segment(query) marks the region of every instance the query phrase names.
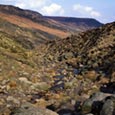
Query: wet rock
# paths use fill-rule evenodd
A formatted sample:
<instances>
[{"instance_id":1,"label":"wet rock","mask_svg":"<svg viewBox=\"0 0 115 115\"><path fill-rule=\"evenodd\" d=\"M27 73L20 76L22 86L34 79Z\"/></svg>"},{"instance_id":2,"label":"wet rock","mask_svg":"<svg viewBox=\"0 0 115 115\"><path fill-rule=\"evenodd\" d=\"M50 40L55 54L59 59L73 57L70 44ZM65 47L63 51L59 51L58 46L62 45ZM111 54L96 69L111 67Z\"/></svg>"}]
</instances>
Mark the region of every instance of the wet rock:
<instances>
[{"instance_id":1,"label":"wet rock","mask_svg":"<svg viewBox=\"0 0 115 115\"><path fill-rule=\"evenodd\" d=\"M50 110L41 108L34 107L32 104L28 103L24 103L20 106L22 107L16 108L13 110L12 111L11 115L58 115L58 114Z\"/></svg>"}]
</instances>

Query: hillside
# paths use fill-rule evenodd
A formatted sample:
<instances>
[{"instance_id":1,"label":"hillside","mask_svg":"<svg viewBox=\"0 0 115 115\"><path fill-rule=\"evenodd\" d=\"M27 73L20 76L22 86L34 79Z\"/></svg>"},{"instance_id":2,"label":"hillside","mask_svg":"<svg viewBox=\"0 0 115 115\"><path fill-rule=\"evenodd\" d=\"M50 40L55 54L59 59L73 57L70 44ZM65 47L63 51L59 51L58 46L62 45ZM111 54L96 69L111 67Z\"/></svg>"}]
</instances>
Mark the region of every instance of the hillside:
<instances>
[{"instance_id":1,"label":"hillside","mask_svg":"<svg viewBox=\"0 0 115 115\"><path fill-rule=\"evenodd\" d=\"M51 19L46 20L41 14L34 12L26 10L22 10L18 8L11 6L0 6L0 60L0 115L24 115L22 114L34 115L38 114L39 115L85 115L89 114L96 115L114 115L115 111L115 22L107 24L95 29L89 30L79 33L72 30L74 34L68 36L68 32L64 28L68 26L56 21ZM54 24L58 23L60 25L58 27ZM40 21L43 17L43 23ZM65 39L59 39L65 37Z\"/></svg>"},{"instance_id":2,"label":"hillside","mask_svg":"<svg viewBox=\"0 0 115 115\"><path fill-rule=\"evenodd\" d=\"M90 31L83 32L75 36L76 35L73 35L65 39L61 40L53 41L49 43L48 44L47 52L46 53L44 57L52 57L51 60L52 61L58 61L60 62L67 61L73 58L81 58L81 63L84 65L91 66L92 69L94 65L97 66L93 68L101 70L100 69L100 68L105 69L103 68L107 69L105 70L106 72L110 70L106 68L113 64L114 64L114 56L115 50L114 52L115 38L115 34L114 36L115 30L115 22L109 24L108 24L107 24L99 28L92 30L88 30ZM113 66L112 66L113 68L115 67Z\"/></svg>"},{"instance_id":3,"label":"hillside","mask_svg":"<svg viewBox=\"0 0 115 115\"><path fill-rule=\"evenodd\" d=\"M84 31L90 29L96 28L102 26L103 24L94 19L88 18L82 18L68 17L57 17L49 16L45 16L45 18L54 20L60 23L61 23L71 31L71 30L76 32L77 31Z\"/></svg>"},{"instance_id":4,"label":"hillside","mask_svg":"<svg viewBox=\"0 0 115 115\"><path fill-rule=\"evenodd\" d=\"M0 5L0 21L1 25L0 26L0 30L7 33L12 35L12 31L15 38L20 36L19 40L21 37L22 39L27 38L29 42L33 43L33 45L38 45L38 44L46 42L48 40L63 38L69 35L69 32L65 31L67 30L60 27L62 26L58 26L49 21L45 19L44 18L41 14L38 13L33 11L25 10L12 6L4 5ZM11 26L11 28L8 27Z\"/></svg>"},{"instance_id":5,"label":"hillside","mask_svg":"<svg viewBox=\"0 0 115 115\"><path fill-rule=\"evenodd\" d=\"M27 36L31 39L33 38L32 42L41 43L41 42L43 43L47 41L48 40L52 40L53 38L57 39L62 38L64 38L68 36L72 33L77 32L77 33L81 31L94 28L102 25L102 24L95 20L91 19L78 19L76 18L73 24L73 19L69 19L69 24L61 22L63 21L58 21L54 19L50 19L37 12L33 11L20 9L20 8L8 5L0 5L0 14L1 24L4 20L5 23L9 23L12 27L12 28L16 28L12 26L16 26L17 26L23 30L25 30L25 36L23 37ZM7 28L8 24L5 24L5 25L1 25L2 31L7 31ZM91 21L91 25L90 23L87 23L87 21ZM68 20L68 18L64 18L64 20ZM14 34L18 34L17 33L18 29L17 32L16 30ZM9 30L8 32L11 33L9 32L14 30ZM71 28L70 26L71 24ZM2 29L4 28L4 30ZM80 21L77 21L78 20ZM77 24L74 24L75 23ZM19 31L18 33L19 34Z\"/></svg>"},{"instance_id":6,"label":"hillside","mask_svg":"<svg viewBox=\"0 0 115 115\"><path fill-rule=\"evenodd\" d=\"M59 113L59 115L63 115L65 113L74 113L78 112L83 113L92 112L90 107L87 109L84 104L89 97L94 93L101 91L101 96L105 95L106 97L109 95L113 96L115 85L115 72L114 74L115 64L114 60L115 54L114 46L115 44L115 22L108 24L96 29L83 32L77 35L73 35L67 38L60 40L51 41L40 45L33 49L26 47L31 46L30 42L25 41L21 42L17 41L17 39L10 35L4 32L0 31L0 88L0 98L1 96L0 103L0 112L8 115L12 115L16 112L25 110L20 108L21 103L23 108L23 102L28 102L32 104L31 106L27 104L30 107L34 105L35 107L42 108L42 107L50 109ZM102 111L100 109L95 111L95 113ZM107 95L105 94L102 95L102 92L107 93ZM66 107L67 111L62 110ZM75 106L80 109L74 109ZM75 105L76 102L79 105ZM33 109L31 112L35 112ZM95 105L96 107L99 105Z\"/></svg>"},{"instance_id":7,"label":"hillside","mask_svg":"<svg viewBox=\"0 0 115 115\"><path fill-rule=\"evenodd\" d=\"M50 109L55 108L59 113L59 115L63 115L64 113L73 114L83 114L88 115L86 114L90 113L94 115L107 115L109 114L114 115L115 111L115 96L114 98L115 90L115 60L114 62L115 54L115 22L112 23L108 24L107 24L99 28L83 32L77 35L73 35L62 40L53 41L46 44L45 53L42 58L43 60L42 64L48 65L47 68L49 67L51 72L50 76L51 75L53 70L54 85L51 88L51 90L57 93L64 93L64 98L62 97L61 103L57 108L58 101L52 105ZM108 102L104 101L110 99L111 103L114 105L110 105ZM73 105L72 100L76 100L76 104L74 103ZM108 107L109 111L105 111ZM66 99L66 104L64 103L65 101L64 99ZM105 107L105 103L107 104ZM58 107L60 108L58 111Z\"/></svg>"}]
</instances>

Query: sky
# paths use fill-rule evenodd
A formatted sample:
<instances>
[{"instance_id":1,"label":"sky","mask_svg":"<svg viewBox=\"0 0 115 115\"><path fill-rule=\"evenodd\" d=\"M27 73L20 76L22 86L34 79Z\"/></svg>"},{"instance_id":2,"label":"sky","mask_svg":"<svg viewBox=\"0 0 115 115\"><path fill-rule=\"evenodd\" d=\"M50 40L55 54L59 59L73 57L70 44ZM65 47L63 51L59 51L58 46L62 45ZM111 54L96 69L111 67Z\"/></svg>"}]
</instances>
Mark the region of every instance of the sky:
<instances>
[{"instance_id":1,"label":"sky","mask_svg":"<svg viewBox=\"0 0 115 115\"><path fill-rule=\"evenodd\" d=\"M0 0L0 4L11 5L12 5L25 9L33 10L38 12L42 14L42 15L53 16L63 16L72 17L89 18L94 18L103 23L107 23L115 21L115 0Z\"/></svg>"}]
</instances>

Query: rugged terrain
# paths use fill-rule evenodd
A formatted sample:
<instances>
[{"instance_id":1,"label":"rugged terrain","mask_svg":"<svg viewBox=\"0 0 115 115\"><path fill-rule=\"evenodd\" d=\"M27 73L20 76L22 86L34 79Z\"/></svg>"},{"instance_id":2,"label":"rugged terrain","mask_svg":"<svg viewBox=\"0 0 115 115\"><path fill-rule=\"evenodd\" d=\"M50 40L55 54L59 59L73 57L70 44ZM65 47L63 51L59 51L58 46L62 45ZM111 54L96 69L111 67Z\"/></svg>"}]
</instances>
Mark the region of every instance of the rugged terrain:
<instances>
[{"instance_id":1,"label":"rugged terrain","mask_svg":"<svg viewBox=\"0 0 115 115\"><path fill-rule=\"evenodd\" d=\"M115 54L115 22L108 24L98 28L79 33L75 35L69 35L69 37L60 40L60 37L52 36L52 41L47 39L51 38L48 32L43 40L40 35L44 35L44 31L40 34L40 30L37 29L36 25L36 29L30 24L29 28L21 25L28 25L32 21L32 23L40 24L37 20L36 16L42 18L42 15L37 13L23 10L17 13L17 8L9 6L7 7L5 5L6 10L0 10L2 15L0 19L0 115L52 115L104 115L115 115L115 60L114 62ZM50 28L50 24L47 25L48 22L45 19L42 25L43 26ZM6 13L7 8L14 8L13 13L11 9L11 14ZM27 21L22 24L22 18ZM57 31L57 27L54 25L53 29ZM58 28L60 32L66 32L66 30L61 30ZM28 16L28 12L32 14L28 17ZM12 23L9 19L13 19ZM29 18L29 23L26 23ZM33 22L34 17L36 21ZM24 11L26 12L26 16L24 12ZM33 16L34 13L37 14ZM60 35L64 37L65 37L64 35Z\"/></svg>"},{"instance_id":2,"label":"rugged terrain","mask_svg":"<svg viewBox=\"0 0 115 115\"><path fill-rule=\"evenodd\" d=\"M23 38L28 37L29 40L32 41L32 37L34 39L33 42L42 43L50 39L51 40L53 39L64 38L70 35L72 31L73 32L77 32L89 29L98 27L102 25L102 24L97 21L93 19L77 19L76 17L75 21L78 23L75 24L77 25L72 26L73 24L71 25L71 29L70 26L70 25L65 24L61 22L51 19L47 18L41 14L33 11L28 10L24 10L17 7L5 5L0 5L0 19L5 22L2 22L1 29L3 29L7 32L11 33L12 31L16 34L20 34L16 36L20 36L21 32L24 31L23 36ZM73 23L72 20L72 18L70 18L69 24L70 24ZM8 30L6 29L10 28L7 26L11 26L12 27ZM89 20L91 23L91 24L86 22ZM83 22L77 22L78 21L76 20L80 20ZM78 30L75 29L78 28ZM16 28L17 26L17 30ZM15 28L15 32L14 30ZM85 24L82 24L83 23Z\"/></svg>"}]
</instances>

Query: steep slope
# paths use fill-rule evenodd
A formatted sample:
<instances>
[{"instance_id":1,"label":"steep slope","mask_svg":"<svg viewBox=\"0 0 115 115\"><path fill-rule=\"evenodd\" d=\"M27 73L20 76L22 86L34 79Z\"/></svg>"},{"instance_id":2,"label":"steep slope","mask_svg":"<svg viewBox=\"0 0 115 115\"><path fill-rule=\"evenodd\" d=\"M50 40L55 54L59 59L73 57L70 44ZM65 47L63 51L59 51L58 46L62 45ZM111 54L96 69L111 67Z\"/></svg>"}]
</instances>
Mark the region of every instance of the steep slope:
<instances>
[{"instance_id":1,"label":"steep slope","mask_svg":"<svg viewBox=\"0 0 115 115\"><path fill-rule=\"evenodd\" d=\"M59 27L45 19L44 18L42 15L36 12L31 11L27 10L23 10L19 8L13 6L1 5L0 6L0 14L1 20L5 20L3 21L11 24L9 25L16 26L17 26L28 31L30 31L31 35L31 40L33 36L37 41L41 40L40 41L44 42L48 40L50 40L54 38L54 39L63 38L69 35L69 32L65 31L67 30L60 27L62 26L59 26ZM2 31L6 31L8 27L9 28L7 24L6 25L0 25L2 30L3 28L2 26L4 26L4 30ZM24 35L29 36L27 33ZM5 26L6 26L6 30L5 27ZM33 35L36 34L35 36ZM33 42L35 42L34 40ZM2 21L1 22L2 24Z\"/></svg>"},{"instance_id":2,"label":"steep slope","mask_svg":"<svg viewBox=\"0 0 115 115\"><path fill-rule=\"evenodd\" d=\"M5 16L3 13L2 16L4 18L0 18L0 30L9 34L17 38L18 40L23 41L24 38L27 41L31 42L31 46L29 47L32 47L41 43L43 43L49 40L56 39L62 38L60 37L62 36L66 36L67 34L60 31L59 31L52 29L46 27L38 24L36 24L28 20L22 19L21 19L18 17L12 17L10 14L9 18L7 14L5 18ZM10 20L12 21L7 21ZM24 22L26 21L27 23ZM58 37L57 35L58 33Z\"/></svg>"},{"instance_id":3,"label":"steep slope","mask_svg":"<svg viewBox=\"0 0 115 115\"><path fill-rule=\"evenodd\" d=\"M112 74L113 70L114 71L114 62L115 44L115 22L112 23L108 24L107 24L97 29L92 30L81 33L80 34L76 36L72 35L72 36L62 40L53 41L49 43L48 42L48 47L46 47L47 51L45 55L44 54L44 59L46 56L46 60L62 62L64 61L68 62L68 60L76 59L76 61L79 57L80 61L76 62L77 63L81 63L89 68L91 68L97 70L101 70L107 73ZM73 62L74 65L75 62ZM109 66L112 65L112 67Z\"/></svg>"},{"instance_id":4,"label":"steep slope","mask_svg":"<svg viewBox=\"0 0 115 115\"><path fill-rule=\"evenodd\" d=\"M60 105L58 100L48 108L56 110L61 114L59 115L66 113L73 114L73 110L75 113L79 112L82 114L92 113L95 115L100 115L104 101L103 99L107 99L113 96L114 98L115 88L115 35L115 22L112 23L108 24L107 24L99 28L84 32L83 32L78 35L73 35L65 39L61 40L54 41L48 42L43 50L40 51L45 51L41 58L42 60L42 65L47 65L45 71L51 75L49 76L53 76L54 79L53 86L49 89L57 94L62 93L60 94L64 94L64 99L62 96L61 99L61 103ZM111 108L115 108L115 106L114 105L110 105ZM74 104L72 104L73 100L76 100ZM100 101L101 96L102 97L104 98ZM114 109L113 110L111 115L115 115L113 114ZM103 97L104 95L108 97L107 98ZM49 71L46 70L50 67ZM91 99L94 98L94 100ZM57 106L58 103L59 105ZM98 109L96 108L99 107Z\"/></svg>"}]
</instances>

